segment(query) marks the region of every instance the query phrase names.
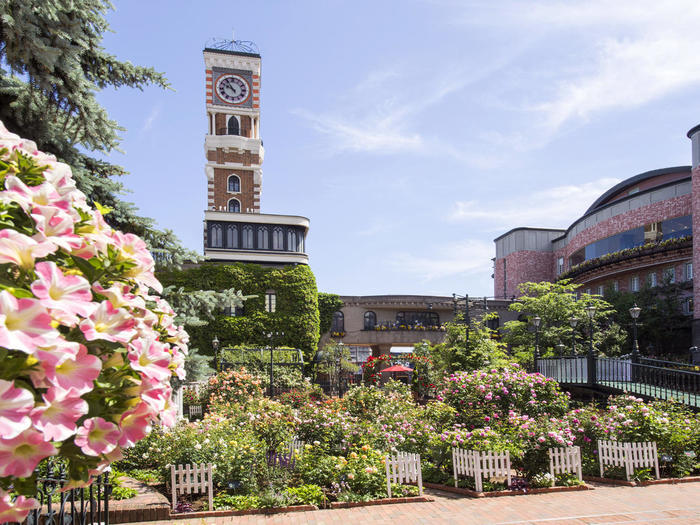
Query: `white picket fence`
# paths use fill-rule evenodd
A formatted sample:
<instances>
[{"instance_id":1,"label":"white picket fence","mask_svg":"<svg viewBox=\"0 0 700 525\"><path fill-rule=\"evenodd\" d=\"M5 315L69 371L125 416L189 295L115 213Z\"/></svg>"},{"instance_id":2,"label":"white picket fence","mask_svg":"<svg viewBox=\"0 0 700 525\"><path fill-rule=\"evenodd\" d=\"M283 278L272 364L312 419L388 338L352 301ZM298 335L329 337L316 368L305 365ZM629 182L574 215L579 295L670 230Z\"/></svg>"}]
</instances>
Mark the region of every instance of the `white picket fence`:
<instances>
[{"instance_id":1,"label":"white picket fence","mask_svg":"<svg viewBox=\"0 0 700 525\"><path fill-rule=\"evenodd\" d=\"M209 509L213 511L213 497L212 468L212 464L199 464L180 466L171 465L171 476L172 506L174 511L177 504L177 494L195 494L208 493L208 499Z\"/></svg>"},{"instance_id":2,"label":"white picket fence","mask_svg":"<svg viewBox=\"0 0 700 525\"><path fill-rule=\"evenodd\" d=\"M511 467L509 451L502 452L465 450L457 448L452 448L453 464L453 471L456 488L458 481L458 476L473 476L475 480L475 485L476 491L483 492L483 479L493 477L506 477L508 488L511 484Z\"/></svg>"},{"instance_id":3,"label":"white picket fence","mask_svg":"<svg viewBox=\"0 0 700 525\"><path fill-rule=\"evenodd\" d=\"M289 443L288 450L290 454L295 455L300 455L304 452L305 441L300 440L295 436Z\"/></svg>"},{"instance_id":4,"label":"white picket fence","mask_svg":"<svg viewBox=\"0 0 700 525\"><path fill-rule=\"evenodd\" d=\"M201 404L199 405L189 405L188 408L188 415L190 419L197 417L201 418L202 417L203 409Z\"/></svg>"},{"instance_id":5,"label":"white picket fence","mask_svg":"<svg viewBox=\"0 0 700 525\"><path fill-rule=\"evenodd\" d=\"M557 447L548 449L550 469L550 475L569 473L576 474L579 480L582 480L582 469L580 447L576 446L570 447Z\"/></svg>"},{"instance_id":6,"label":"white picket fence","mask_svg":"<svg viewBox=\"0 0 700 525\"><path fill-rule=\"evenodd\" d=\"M387 480L387 487L388 497L392 498L391 483L400 484L409 482L416 483L419 489L419 494L423 496L422 474L420 456L419 454L415 454L403 452L397 452L396 455L388 455L385 460Z\"/></svg>"},{"instance_id":7,"label":"white picket fence","mask_svg":"<svg viewBox=\"0 0 700 525\"><path fill-rule=\"evenodd\" d=\"M600 467L600 476L604 477L605 466L621 466L625 468L626 478L629 481L633 475L636 468L649 468L653 467L655 470L656 479L660 478L659 472L657 448L656 442L623 442L603 440L598 440L598 452Z\"/></svg>"}]
</instances>

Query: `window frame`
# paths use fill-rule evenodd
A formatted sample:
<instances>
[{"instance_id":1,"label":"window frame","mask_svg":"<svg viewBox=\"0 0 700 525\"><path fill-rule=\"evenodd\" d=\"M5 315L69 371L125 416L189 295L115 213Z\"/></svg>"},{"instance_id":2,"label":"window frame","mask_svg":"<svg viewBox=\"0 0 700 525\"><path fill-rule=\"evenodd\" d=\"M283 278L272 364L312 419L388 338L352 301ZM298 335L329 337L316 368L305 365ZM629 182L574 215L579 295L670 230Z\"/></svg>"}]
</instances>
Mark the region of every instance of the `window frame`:
<instances>
[{"instance_id":1,"label":"window frame","mask_svg":"<svg viewBox=\"0 0 700 525\"><path fill-rule=\"evenodd\" d=\"M236 174L230 174L227 178L227 193L229 193L236 194L241 193L241 181L240 177ZM234 184L234 187L237 187L237 189L231 189L231 184L232 180L236 180L238 184Z\"/></svg>"},{"instance_id":2,"label":"window frame","mask_svg":"<svg viewBox=\"0 0 700 525\"><path fill-rule=\"evenodd\" d=\"M232 198L228 200L227 205L227 211L230 213L240 213L241 208L241 204L239 200L236 198ZM237 205L237 210L231 210L231 204L234 203Z\"/></svg>"}]
</instances>

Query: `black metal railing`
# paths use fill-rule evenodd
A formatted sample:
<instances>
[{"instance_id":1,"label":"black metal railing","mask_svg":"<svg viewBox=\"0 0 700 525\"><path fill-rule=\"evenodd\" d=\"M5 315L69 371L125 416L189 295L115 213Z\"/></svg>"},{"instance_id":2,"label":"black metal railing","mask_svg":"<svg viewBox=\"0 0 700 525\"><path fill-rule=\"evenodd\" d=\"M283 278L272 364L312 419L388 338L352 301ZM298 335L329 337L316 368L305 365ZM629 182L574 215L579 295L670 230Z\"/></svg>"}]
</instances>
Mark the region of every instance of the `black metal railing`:
<instances>
[{"instance_id":1,"label":"black metal railing","mask_svg":"<svg viewBox=\"0 0 700 525\"><path fill-rule=\"evenodd\" d=\"M687 364L639 357L611 358L584 356L567 356L551 358L537 358L534 369L542 374L555 380L563 385L584 385L595 388L628 393L644 397L665 400L672 400L700 409L700 371L695 370L693 366Z\"/></svg>"},{"instance_id":2,"label":"black metal railing","mask_svg":"<svg viewBox=\"0 0 700 525\"><path fill-rule=\"evenodd\" d=\"M67 477L64 463L49 458L37 471L38 475L35 498L39 501L39 508L31 510L25 521L26 525L109 525L109 497L111 493L111 485L108 478L109 474L100 475L89 487L72 489L62 492L61 490L67 482Z\"/></svg>"}]
</instances>

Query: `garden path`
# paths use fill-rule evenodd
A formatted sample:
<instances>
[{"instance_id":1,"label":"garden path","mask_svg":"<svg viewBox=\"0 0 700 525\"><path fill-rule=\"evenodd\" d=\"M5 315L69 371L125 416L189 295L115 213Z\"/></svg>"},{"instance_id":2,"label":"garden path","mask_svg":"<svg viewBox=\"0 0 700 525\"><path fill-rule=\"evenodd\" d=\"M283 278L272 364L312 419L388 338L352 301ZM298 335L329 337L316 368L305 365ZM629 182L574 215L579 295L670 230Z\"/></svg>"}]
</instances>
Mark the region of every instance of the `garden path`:
<instances>
[{"instance_id":1,"label":"garden path","mask_svg":"<svg viewBox=\"0 0 700 525\"><path fill-rule=\"evenodd\" d=\"M642 524L685 525L700 524L700 482L671 485L655 485L644 487L614 487L597 485L595 490L589 491L478 499L458 497L435 491L427 491L436 500L429 503L415 503L279 514L267 516L255 515L154 522L149 525L172 523L179 525L307 525L412 524L431 525L435 524L496 525L553 525Z\"/></svg>"}]
</instances>

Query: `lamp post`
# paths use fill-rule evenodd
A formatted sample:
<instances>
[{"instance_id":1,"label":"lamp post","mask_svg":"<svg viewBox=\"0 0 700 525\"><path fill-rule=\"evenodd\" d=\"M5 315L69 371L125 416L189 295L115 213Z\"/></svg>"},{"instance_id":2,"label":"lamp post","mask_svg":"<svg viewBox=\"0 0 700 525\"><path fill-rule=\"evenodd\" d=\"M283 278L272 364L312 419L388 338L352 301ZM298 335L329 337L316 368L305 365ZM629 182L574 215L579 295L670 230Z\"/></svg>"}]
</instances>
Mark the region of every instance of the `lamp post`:
<instances>
[{"instance_id":1,"label":"lamp post","mask_svg":"<svg viewBox=\"0 0 700 525\"><path fill-rule=\"evenodd\" d=\"M633 322L633 334L632 357L632 361L637 362L639 358L639 350L637 332L637 320L640 314L641 310L635 303L633 307L628 310L632 318Z\"/></svg>"},{"instance_id":2,"label":"lamp post","mask_svg":"<svg viewBox=\"0 0 700 525\"><path fill-rule=\"evenodd\" d=\"M275 344L273 344L277 338L284 336L284 332L270 332L266 334L269 342L268 346L270 351L270 366L269 377L270 381L269 390L269 397L272 398L273 396L273 387L274 375L273 371L274 361L274 350Z\"/></svg>"},{"instance_id":3,"label":"lamp post","mask_svg":"<svg viewBox=\"0 0 700 525\"><path fill-rule=\"evenodd\" d=\"M532 322L535 328L535 338L534 361L534 372L537 372L538 367L537 362L540 357L539 346L539 330L541 322L541 318L539 316L535 316L532 320Z\"/></svg>"},{"instance_id":4,"label":"lamp post","mask_svg":"<svg viewBox=\"0 0 700 525\"><path fill-rule=\"evenodd\" d=\"M578 324L579 320L579 318L572 316L569 320L570 325L572 329L572 355L576 355L576 332L575 330Z\"/></svg>"},{"instance_id":5,"label":"lamp post","mask_svg":"<svg viewBox=\"0 0 700 525\"><path fill-rule=\"evenodd\" d=\"M596 311L596 307L593 305L586 306L586 312L589 318L590 323L589 326L589 345L587 375L588 383L591 387L595 384L596 378L596 366L594 349L593 345L594 323L594 319Z\"/></svg>"},{"instance_id":6,"label":"lamp post","mask_svg":"<svg viewBox=\"0 0 700 525\"><path fill-rule=\"evenodd\" d=\"M220 343L216 334L211 342L213 348L215 352L215 367L217 372L221 371L220 370L219 352L219 347Z\"/></svg>"},{"instance_id":7,"label":"lamp post","mask_svg":"<svg viewBox=\"0 0 700 525\"><path fill-rule=\"evenodd\" d=\"M566 348L564 344L560 341L559 342L556 346L559 358L560 357L562 357Z\"/></svg>"}]
</instances>

